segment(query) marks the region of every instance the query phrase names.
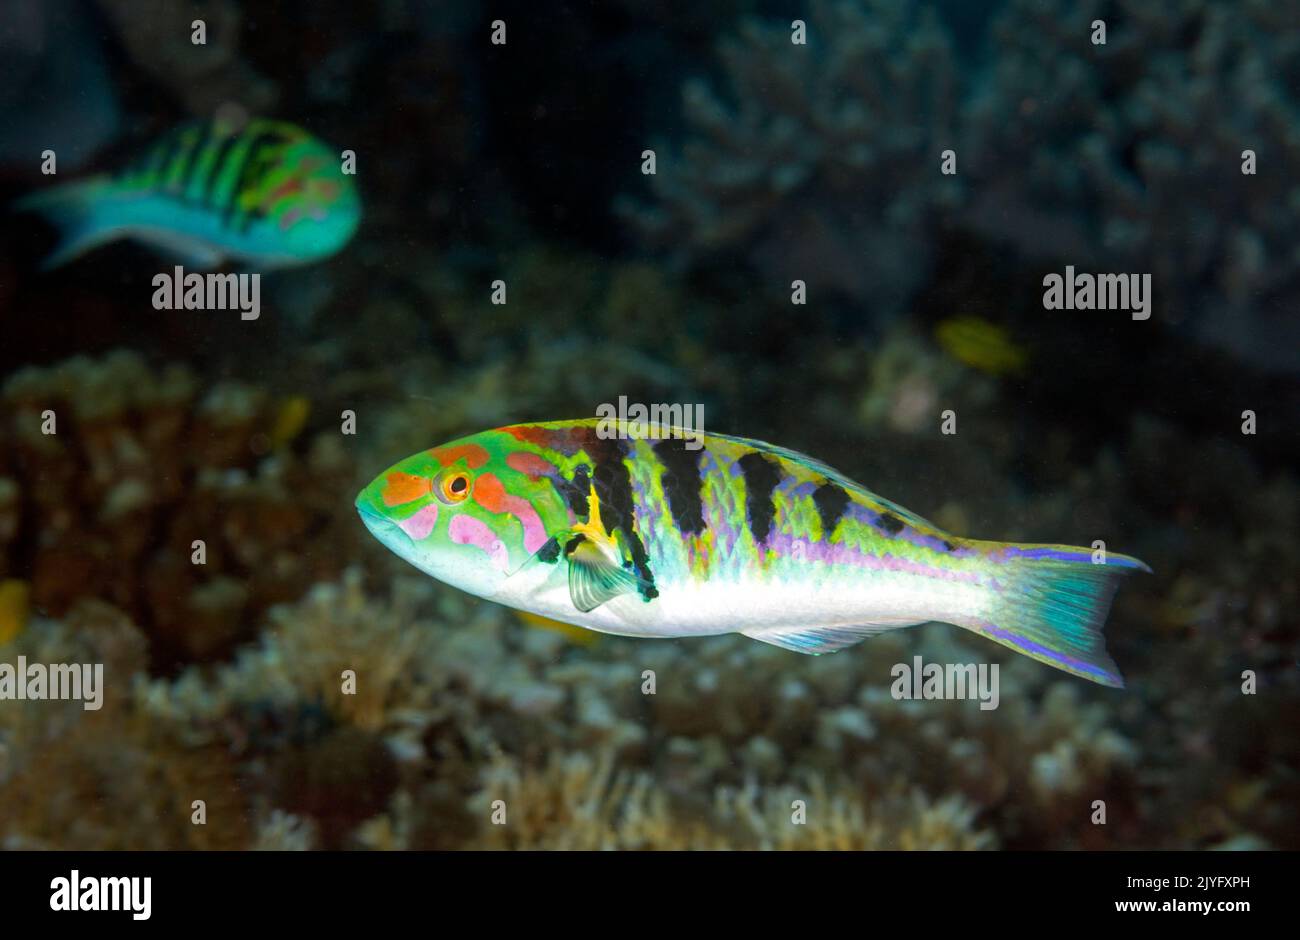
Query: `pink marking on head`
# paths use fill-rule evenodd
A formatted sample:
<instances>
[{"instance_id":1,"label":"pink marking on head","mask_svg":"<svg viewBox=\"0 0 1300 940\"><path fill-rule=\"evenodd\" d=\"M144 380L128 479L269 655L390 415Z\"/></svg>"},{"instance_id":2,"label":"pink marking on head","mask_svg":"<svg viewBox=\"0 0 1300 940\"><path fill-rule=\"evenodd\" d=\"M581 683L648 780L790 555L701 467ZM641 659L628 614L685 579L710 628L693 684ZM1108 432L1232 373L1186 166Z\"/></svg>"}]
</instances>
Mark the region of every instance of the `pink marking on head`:
<instances>
[{"instance_id":1,"label":"pink marking on head","mask_svg":"<svg viewBox=\"0 0 1300 940\"><path fill-rule=\"evenodd\" d=\"M473 499L489 511L495 513L509 513L519 519L524 529L524 548L530 554L540 549L547 539L545 528L537 512L528 500L507 492L499 478L491 473L483 473L475 480Z\"/></svg>"},{"instance_id":2,"label":"pink marking on head","mask_svg":"<svg viewBox=\"0 0 1300 940\"><path fill-rule=\"evenodd\" d=\"M438 504L431 503L418 510L415 514L397 523L413 541L419 541L427 538L435 526L438 515Z\"/></svg>"},{"instance_id":3,"label":"pink marking on head","mask_svg":"<svg viewBox=\"0 0 1300 940\"><path fill-rule=\"evenodd\" d=\"M281 229L286 231L304 217L319 221L325 218L325 210L316 207L310 208L299 206L288 210L281 216L280 223Z\"/></svg>"},{"instance_id":4,"label":"pink marking on head","mask_svg":"<svg viewBox=\"0 0 1300 940\"><path fill-rule=\"evenodd\" d=\"M487 524L476 518L459 513L450 521L449 534L453 543L475 546L487 554L495 567L504 572L508 571L509 565L508 554L505 544Z\"/></svg>"},{"instance_id":5,"label":"pink marking on head","mask_svg":"<svg viewBox=\"0 0 1300 940\"><path fill-rule=\"evenodd\" d=\"M527 475L534 480L559 473L555 465L536 454L525 451L515 451L507 455L506 462L509 467Z\"/></svg>"}]
</instances>

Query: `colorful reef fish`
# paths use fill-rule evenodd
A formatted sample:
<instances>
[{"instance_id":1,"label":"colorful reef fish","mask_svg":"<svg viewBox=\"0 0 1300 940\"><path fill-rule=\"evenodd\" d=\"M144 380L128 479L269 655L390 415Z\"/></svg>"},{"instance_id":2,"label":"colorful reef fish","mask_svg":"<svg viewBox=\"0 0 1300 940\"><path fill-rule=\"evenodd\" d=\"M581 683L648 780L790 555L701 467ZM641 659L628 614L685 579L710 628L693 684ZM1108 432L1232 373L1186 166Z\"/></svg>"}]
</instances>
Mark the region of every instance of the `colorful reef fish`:
<instances>
[{"instance_id":1,"label":"colorful reef fish","mask_svg":"<svg viewBox=\"0 0 1300 940\"><path fill-rule=\"evenodd\" d=\"M225 120L187 122L173 129L116 172L57 186L20 199L15 208L43 215L61 231L62 240L42 267L55 268L102 244L124 238L145 242L200 268L215 268L229 259L267 269L312 263L336 253L352 238L360 218L360 202L352 177L342 172L340 154L293 124L263 119L250 120L238 127Z\"/></svg>"},{"instance_id":2,"label":"colorful reef fish","mask_svg":"<svg viewBox=\"0 0 1300 940\"><path fill-rule=\"evenodd\" d=\"M635 438L607 436L609 428L592 419L519 425L488 431L413 455L379 476L360 493L355 503L365 525L386 547L433 577L490 601L601 632L640 637L676 637L737 633L794 651L815 654L839 650L882 632L933 620L956 624L1042 662L1103 685L1122 687L1122 678L1104 647L1101 630L1120 577L1149 567L1119 553L1095 560L1089 548L970 540L952 535L807 456L758 441L720 435L707 435L664 428Z\"/></svg>"}]
</instances>

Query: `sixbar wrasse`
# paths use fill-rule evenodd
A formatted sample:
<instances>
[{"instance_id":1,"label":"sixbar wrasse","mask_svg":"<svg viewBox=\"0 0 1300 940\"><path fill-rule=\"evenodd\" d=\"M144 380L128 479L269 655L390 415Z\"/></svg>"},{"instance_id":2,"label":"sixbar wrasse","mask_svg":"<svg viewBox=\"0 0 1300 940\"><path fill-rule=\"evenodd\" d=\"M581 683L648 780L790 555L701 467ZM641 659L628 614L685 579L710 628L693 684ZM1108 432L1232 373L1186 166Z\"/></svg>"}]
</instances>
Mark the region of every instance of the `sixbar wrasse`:
<instances>
[{"instance_id":1,"label":"sixbar wrasse","mask_svg":"<svg viewBox=\"0 0 1300 940\"><path fill-rule=\"evenodd\" d=\"M294 124L264 119L250 120L238 127L226 121L215 119L181 124L115 172L57 186L23 197L15 208L42 215L60 230L61 242L43 264L44 270L57 267L100 245L126 238L149 244L196 267L212 269L229 260L268 269L312 263L336 253L352 238L360 219L360 202L353 179L342 171L340 154Z\"/></svg>"},{"instance_id":2,"label":"sixbar wrasse","mask_svg":"<svg viewBox=\"0 0 1300 940\"><path fill-rule=\"evenodd\" d=\"M435 578L481 597L538 615L607 633L649 638L737 633L801 653L836 651L879 633L928 621L953 623L1054 667L1107 686L1123 686L1120 673L1104 647L1101 630L1120 578L1149 568L1135 558L1109 553L1097 564L1090 548L983 541L953 536L808 456L754 440L707 434L698 450L678 429L656 429L639 439L612 439L597 433L597 419L517 425L474 435L409 457L376 478L355 500L364 525L389 549Z\"/></svg>"}]
</instances>

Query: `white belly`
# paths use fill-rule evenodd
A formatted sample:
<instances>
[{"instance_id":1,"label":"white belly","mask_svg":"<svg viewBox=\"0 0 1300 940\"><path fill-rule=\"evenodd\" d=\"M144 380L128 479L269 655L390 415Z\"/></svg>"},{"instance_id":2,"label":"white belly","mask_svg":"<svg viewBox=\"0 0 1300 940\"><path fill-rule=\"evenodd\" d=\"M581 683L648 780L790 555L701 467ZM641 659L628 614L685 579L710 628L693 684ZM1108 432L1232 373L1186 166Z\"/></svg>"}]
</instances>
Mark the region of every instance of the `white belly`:
<instances>
[{"instance_id":1,"label":"white belly","mask_svg":"<svg viewBox=\"0 0 1300 940\"><path fill-rule=\"evenodd\" d=\"M660 584L660 595L648 602L638 594L622 594L586 614L575 609L569 595L566 566L536 564L514 576L489 600L604 633L645 637L699 636L746 632L764 628L861 625L871 623L901 626L931 620L950 621L981 606L984 593L977 585L947 582L906 574L867 575L846 579L836 577L828 583L776 581L749 583L717 581Z\"/></svg>"}]
</instances>

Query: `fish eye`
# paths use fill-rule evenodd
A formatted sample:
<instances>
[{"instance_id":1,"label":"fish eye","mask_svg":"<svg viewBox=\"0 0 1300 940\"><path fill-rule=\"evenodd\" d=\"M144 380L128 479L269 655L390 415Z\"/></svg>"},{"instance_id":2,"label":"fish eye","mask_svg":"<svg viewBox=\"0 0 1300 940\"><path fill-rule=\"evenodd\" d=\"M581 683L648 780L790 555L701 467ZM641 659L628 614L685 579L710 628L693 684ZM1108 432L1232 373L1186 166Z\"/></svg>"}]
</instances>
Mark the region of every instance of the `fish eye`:
<instances>
[{"instance_id":1,"label":"fish eye","mask_svg":"<svg viewBox=\"0 0 1300 940\"><path fill-rule=\"evenodd\" d=\"M471 488L469 474L462 472L456 472L442 477L438 488L438 492L443 502L450 504L462 502L469 496Z\"/></svg>"}]
</instances>

